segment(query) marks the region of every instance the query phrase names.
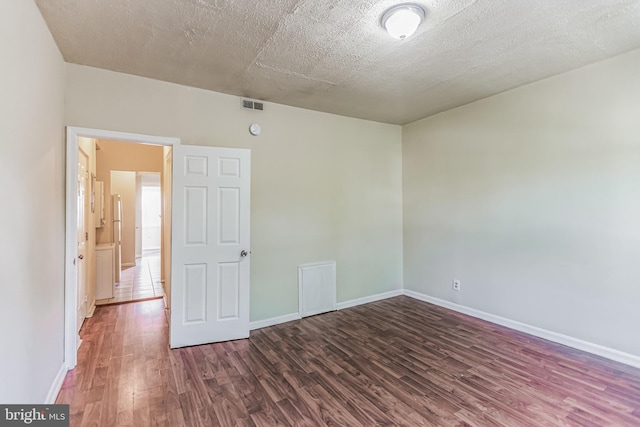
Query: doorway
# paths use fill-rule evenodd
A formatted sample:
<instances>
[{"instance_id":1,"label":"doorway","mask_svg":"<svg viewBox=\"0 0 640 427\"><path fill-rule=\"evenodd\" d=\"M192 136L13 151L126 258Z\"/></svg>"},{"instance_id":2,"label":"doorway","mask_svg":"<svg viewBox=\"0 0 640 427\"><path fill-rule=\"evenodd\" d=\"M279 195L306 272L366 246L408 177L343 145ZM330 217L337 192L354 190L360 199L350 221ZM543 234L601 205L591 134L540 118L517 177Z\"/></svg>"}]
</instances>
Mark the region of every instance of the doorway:
<instances>
[{"instance_id":1,"label":"doorway","mask_svg":"<svg viewBox=\"0 0 640 427\"><path fill-rule=\"evenodd\" d=\"M124 141L100 140L96 161L97 177L110 199L111 209L105 225L97 230L96 238L100 245L109 245L114 254L114 279L96 277L98 287L105 290L95 302L97 306L123 303L165 297L164 284L169 285L163 278L160 253L163 243L161 239L163 225L169 229L171 224L162 224L162 199L168 197L170 185L163 187L161 178L171 166L163 161L165 147L149 144L136 144Z\"/></svg>"},{"instance_id":2,"label":"doorway","mask_svg":"<svg viewBox=\"0 0 640 427\"><path fill-rule=\"evenodd\" d=\"M170 223L171 233L162 232L161 237L165 251L161 251L162 271L170 266L166 291L171 291L171 298L164 299L170 311L169 322L170 344L172 348L245 338L249 337L250 279L250 213L251 151L246 149L181 145L178 139L81 128L67 127L66 187L68 196L66 202L65 293L65 366L71 370L77 365L77 345L80 339L76 331L78 286L77 279L77 184L79 141L81 137L113 141L121 141L152 145L163 145L164 165L163 183L168 183L171 190L164 192L162 211L163 223Z\"/></svg>"},{"instance_id":3,"label":"doorway","mask_svg":"<svg viewBox=\"0 0 640 427\"><path fill-rule=\"evenodd\" d=\"M168 284L162 277L162 264L160 256L162 245L162 203L161 172L117 171L111 170L111 185L112 193L118 193L121 197L129 215L121 220L130 227L123 226L120 230L125 230L125 237L120 244L125 246L135 240L135 256L127 256L121 266L120 276L116 282L112 298L97 302L98 305L138 301L165 297L164 283ZM171 168L171 164L165 165L162 159L162 147L154 147L146 146L145 151L151 149L156 151L155 169ZM122 154L129 153L132 144L118 143ZM111 141L103 141L102 152L115 148ZM155 166L148 160L142 164L148 170ZM136 163L127 162L135 168ZM135 220L131 219L135 213Z\"/></svg>"},{"instance_id":4,"label":"doorway","mask_svg":"<svg viewBox=\"0 0 640 427\"><path fill-rule=\"evenodd\" d=\"M140 193L140 205L141 249L143 256L145 252L159 252L161 248L161 237L162 215L161 209L162 205L161 188L161 177L159 173L139 173L141 190Z\"/></svg>"},{"instance_id":5,"label":"doorway","mask_svg":"<svg viewBox=\"0 0 640 427\"><path fill-rule=\"evenodd\" d=\"M80 342L77 326L81 315L78 311L79 300L81 293L78 288L78 272L80 260L78 250L78 201L77 193L80 156L80 139L84 138L165 146L170 153L172 147L180 144L180 139L94 129L67 127L66 178L66 223L65 254L65 337L64 341L65 355L65 362L67 369L75 368L77 361L77 349ZM109 193L105 191L105 213L111 210ZM107 223L111 221L111 215L108 213L105 218ZM109 226L109 236L111 231Z\"/></svg>"}]
</instances>

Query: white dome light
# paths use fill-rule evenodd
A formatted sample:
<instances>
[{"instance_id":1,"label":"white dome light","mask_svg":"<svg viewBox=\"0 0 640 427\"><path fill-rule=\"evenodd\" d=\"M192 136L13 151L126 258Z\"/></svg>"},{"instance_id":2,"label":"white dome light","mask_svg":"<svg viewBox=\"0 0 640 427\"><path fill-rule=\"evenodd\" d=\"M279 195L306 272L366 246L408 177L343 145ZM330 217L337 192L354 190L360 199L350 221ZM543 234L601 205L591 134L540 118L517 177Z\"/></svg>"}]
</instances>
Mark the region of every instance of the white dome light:
<instances>
[{"instance_id":1,"label":"white dome light","mask_svg":"<svg viewBox=\"0 0 640 427\"><path fill-rule=\"evenodd\" d=\"M382 17L382 25L392 37L402 40L412 35L425 18L426 14L425 10L420 6L416 4L409 4L407 3L394 6L386 11Z\"/></svg>"}]
</instances>

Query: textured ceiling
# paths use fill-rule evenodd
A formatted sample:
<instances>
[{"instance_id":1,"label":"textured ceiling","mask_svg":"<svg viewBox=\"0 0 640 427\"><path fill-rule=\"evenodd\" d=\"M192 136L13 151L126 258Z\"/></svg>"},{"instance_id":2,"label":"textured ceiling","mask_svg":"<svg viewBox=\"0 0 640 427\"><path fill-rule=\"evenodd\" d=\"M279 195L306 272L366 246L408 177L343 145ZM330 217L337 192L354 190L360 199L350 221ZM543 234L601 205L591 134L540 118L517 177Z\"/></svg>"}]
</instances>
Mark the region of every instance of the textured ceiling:
<instances>
[{"instance_id":1,"label":"textured ceiling","mask_svg":"<svg viewBox=\"0 0 640 427\"><path fill-rule=\"evenodd\" d=\"M35 0L39 7L66 61L257 99L388 123L403 124L546 77L566 71L640 47L640 0L416 0L427 9L427 20L410 39L400 41L390 38L378 24L383 11L399 1L373 0Z\"/></svg>"}]
</instances>

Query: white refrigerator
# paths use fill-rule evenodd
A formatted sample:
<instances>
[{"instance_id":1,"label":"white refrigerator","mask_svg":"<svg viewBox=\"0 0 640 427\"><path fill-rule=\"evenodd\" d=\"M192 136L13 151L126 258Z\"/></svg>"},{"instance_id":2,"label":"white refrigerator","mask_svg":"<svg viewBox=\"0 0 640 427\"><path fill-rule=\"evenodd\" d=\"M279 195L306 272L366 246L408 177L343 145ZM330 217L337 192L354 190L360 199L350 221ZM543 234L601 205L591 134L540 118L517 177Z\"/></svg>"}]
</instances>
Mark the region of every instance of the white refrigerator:
<instances>
[{"instance_id":1,"label":"white refrigerator","mask_svg":"<svg viewBox=\"0 0 640 427\"><path fill-rule=\"evenodd\" d=\"M119 283L121 279L122 257L121 253L122 233L122 205L121 196L118 194L111 195L112 201L111 205L112 209L112 242L114 245L115 253L114 272L115 282Z\"/></svg>"}]
</instances>

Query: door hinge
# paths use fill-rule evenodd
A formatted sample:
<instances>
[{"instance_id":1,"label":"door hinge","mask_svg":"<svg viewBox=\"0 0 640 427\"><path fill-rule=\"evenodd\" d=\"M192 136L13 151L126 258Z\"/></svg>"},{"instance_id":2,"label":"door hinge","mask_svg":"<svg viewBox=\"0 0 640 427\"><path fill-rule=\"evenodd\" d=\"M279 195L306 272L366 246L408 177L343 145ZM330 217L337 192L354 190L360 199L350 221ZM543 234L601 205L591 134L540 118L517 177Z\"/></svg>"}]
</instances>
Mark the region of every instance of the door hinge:
<instances>
[{"instance_id":1,"label":"door hinge","mask_svg":"<svg viewBox=\"0 0 640 427\"><path fill-rule=\"evenodd\" d=\"M88 232L85 232L85 240L88 241L89 239Z\"/></svg>"}]
</instances>

